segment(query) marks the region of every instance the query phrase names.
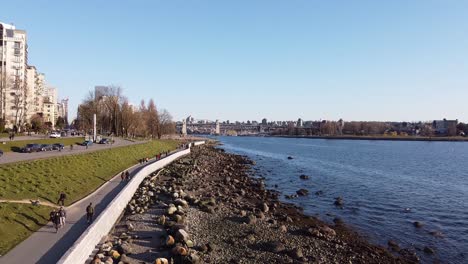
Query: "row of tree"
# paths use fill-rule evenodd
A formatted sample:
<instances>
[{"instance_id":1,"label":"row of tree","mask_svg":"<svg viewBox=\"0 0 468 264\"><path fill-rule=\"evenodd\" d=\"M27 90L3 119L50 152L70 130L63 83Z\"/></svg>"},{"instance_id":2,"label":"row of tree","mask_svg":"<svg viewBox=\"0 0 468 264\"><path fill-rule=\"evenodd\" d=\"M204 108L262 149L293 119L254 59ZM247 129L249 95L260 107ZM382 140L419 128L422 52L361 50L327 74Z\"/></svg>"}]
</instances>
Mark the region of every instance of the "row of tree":
<instances>
[{"instance_id":1,"label":"row of tree","mask_svg":"<svg viewBox=\"0 0 468 264\"><path fill-rule=\"evenodd\" d=\"M143 99L138 107L132 105L122 93L122 88L117 86L110 86L105 89L94 93L90 92L79 107L77 118L72 125L76 128L89 133L93 128L93 117L96 113L97 127L97 132L100 134L131 137L160 138L166 134L173 134L176 130L175 125L170 114L167 110L163 109L158 110L153 99L150 99L147 104Z\"/></svg>"}]
</instances>

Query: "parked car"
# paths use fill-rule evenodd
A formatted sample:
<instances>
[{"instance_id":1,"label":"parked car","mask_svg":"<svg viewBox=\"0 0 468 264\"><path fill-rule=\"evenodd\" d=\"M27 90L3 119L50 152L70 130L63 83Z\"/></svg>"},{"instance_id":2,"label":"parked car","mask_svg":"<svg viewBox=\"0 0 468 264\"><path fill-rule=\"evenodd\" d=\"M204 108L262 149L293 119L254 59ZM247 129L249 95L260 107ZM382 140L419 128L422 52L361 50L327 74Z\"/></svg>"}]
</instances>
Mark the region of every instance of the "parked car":
<instances>
[{"instance_id":1,"label":"parked car","mask_svg":"<svg viewBox=\"0 0 468 264\"><path fill-rule=\"evenodd\" d=\"M110 144L111 143L110 139L106 138L104 138L100 140L99 143L100 144Z\"/></svg>"},{"instance_id":2,"label":"parked car","mask_svg":"<svg viewBox=\"0 0 468 264\"><path fill-rule=\"evenodd\" d=\"M55 150L63 150L64 148L64 144L58 143L56 143L52 145L54 151Z\"/></svg>"},{"instance_id":3,"label":"parked car","mask_svg":"<svg viewBox=\"0 0 468 264\"><path fill-rule=\"evenodd\" d=\"M85 141L80 145L85 146L90 146L94 143L90 140L87 140Z\"/></svg>"},{"instance_id":4,"label":"parked car","mask_svg":"<svg viewBox=\"0 0 468 264\"><path fill-rule=\"evenodd\" d=\"M26 153L37 152L41 151L41 145L39 144L27 144L26 146L21 149L21 153L22 152Z\"/></svg>"},{"instance_id":5,"label":"parked car","mask_svg":"<svg viewBox=\"0 0 468 264\"><path fill-rule=\"evenodd\" d=\"M41 150L39 151L52 151L53 149L53 145L49 144L42 144L41 146Z\"/></svg>"},{"instance_id":6,"label":"parked car","mask_svg":"<svg viewBox=\"0 0 468 264\"><path fill-rule=\"evenodd\" d=\"M60 138L61 137L61 133L59 132L53 132L50 134L50 138Z\"/></svg>"}]
</instances>

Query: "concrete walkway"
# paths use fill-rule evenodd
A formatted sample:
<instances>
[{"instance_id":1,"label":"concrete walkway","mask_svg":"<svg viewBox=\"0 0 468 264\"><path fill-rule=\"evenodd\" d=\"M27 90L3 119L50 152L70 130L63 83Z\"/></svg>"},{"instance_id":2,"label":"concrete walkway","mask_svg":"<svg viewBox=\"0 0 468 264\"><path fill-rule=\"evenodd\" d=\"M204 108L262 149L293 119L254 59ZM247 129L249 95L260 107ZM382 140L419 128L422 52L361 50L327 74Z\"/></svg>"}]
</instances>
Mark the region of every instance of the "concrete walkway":
<instances>
[{"instance_id":1,"label":"concrete walkway","mask_svg":"<svg viewBox=\"0 0 468 264\"><path fill-rule=\"evenodd\" d=\"M56 233L54 228L50 222L45 226L33 234L27 239L8 252L5 256L0 257L0 264L23 263L44 263L42 264L56 263L81 235L85 231L88 226L85 215L86 208L91 201L95 207L95 218L99 215L120 191L125 186L126 182L121 182L120 173L102 186L92 194L72 205L66 209L67 214L66 225ZM148 163L137 165L129 169L130 175L133 176L146 165L156 162L154 159Z\"/></svg>"}]
</instances>

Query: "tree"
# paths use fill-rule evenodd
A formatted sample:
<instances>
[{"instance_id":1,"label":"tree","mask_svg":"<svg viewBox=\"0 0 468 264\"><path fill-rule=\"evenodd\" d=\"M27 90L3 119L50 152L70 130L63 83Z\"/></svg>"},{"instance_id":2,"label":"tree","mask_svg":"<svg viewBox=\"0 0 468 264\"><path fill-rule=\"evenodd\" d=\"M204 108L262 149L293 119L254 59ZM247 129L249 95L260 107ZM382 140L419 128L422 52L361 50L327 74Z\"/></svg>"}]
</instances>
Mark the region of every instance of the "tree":
<instances>
[{"instance_id":1,"label":"tree","mask_svg":"<svg viewBox=\"0 0 468 264\"><path fill-rule=\"evenodd\" d=\"M160 130L161 132L160 134L164 135L175 134L176 132L176 124L173 122L171 114L165 109L162 109L159 113Z\"/></svg>"},{"instance_id":2,"label":"tree","mask_svg":"<svg viewBox=\"0 0 468 264\"><path fill-rule=\"evenodd\" d=\"M60 115L57 119L55 126L57 128L61 130L61 129L65 128L66 124L66 120L62 117Z\"/></svg>"},{"instance_id":3,"label":"tree","mask_svg":"<svg viewBox=\"0 0 468 264\"><path fill-rule=\"evenodd\" d=\"M148 131L150 133L151 137L151 138L155 138L156 135L159 140L161 138L161 134L160 127L158 112L155 104L153 99L150 99L146 112L146 119Z\"/></svg>"},{"instance_id":4,"label":"tree","mask_svg":"<svg viewBox=\"0 0 468 264\"><path fill-rule=\"evenodd\" d=\"M32 116L30 121L31 125L31 129L35 132L38 133L43 131L44 129L44 121L42 116L38 114L36 114Z\"/></svg>"}]
</instances>

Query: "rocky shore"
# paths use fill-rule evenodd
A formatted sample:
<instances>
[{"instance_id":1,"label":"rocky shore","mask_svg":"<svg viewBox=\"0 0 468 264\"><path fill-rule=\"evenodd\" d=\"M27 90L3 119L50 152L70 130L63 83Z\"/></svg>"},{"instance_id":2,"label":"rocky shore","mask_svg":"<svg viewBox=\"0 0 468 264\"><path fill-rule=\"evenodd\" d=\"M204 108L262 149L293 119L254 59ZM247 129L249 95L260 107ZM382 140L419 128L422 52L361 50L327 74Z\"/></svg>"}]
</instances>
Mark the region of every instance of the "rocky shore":
<instances>
[{"instance_id":1,"label":"rocky shore","mask_svg":"<svg viewBox=\"0 0 468 264\"><path fill-rule=\"evenodd\" d=\"M316 218L304 215L298 207L278 201L278 193L266 189L262 179L251 178L253 162L244 157L225 153L211 145L194 148L191 154L160 171L153 173L147 177L127 207L125 214L104 243L99 246L99 251L92 263L414 263L419 260L413 253L400 250L398 256L392 254L386 249L372 245L348 228L338 218L332 226ZM302 190L300 195L308 195L307 190Z\"/></svg>"}]
</instances>

